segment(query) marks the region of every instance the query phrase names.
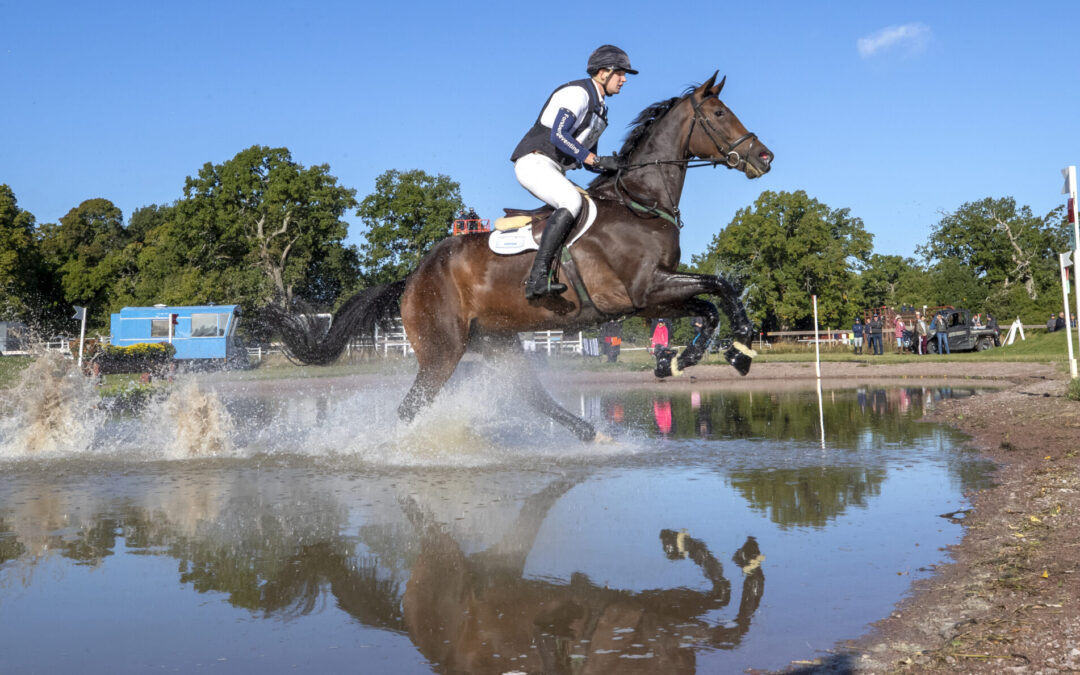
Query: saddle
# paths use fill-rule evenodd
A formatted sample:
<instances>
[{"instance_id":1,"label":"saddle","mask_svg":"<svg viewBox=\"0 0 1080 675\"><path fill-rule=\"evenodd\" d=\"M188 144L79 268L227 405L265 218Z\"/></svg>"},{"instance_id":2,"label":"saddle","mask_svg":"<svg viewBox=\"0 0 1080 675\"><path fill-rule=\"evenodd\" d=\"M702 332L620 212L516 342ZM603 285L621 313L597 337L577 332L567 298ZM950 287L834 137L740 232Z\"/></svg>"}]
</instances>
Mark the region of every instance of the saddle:
<instances>
[{"instance_id":1,"label":"saddle","mask_svg":"<svg viewBox=\"0 0 1080 675\"><path fill-rule=\"evenodd\" d=\"M555 209L549 205L545 205L536 209L529 210L523 209L504 208L505 215L497 219L488 240L490 249L497 254L509 255L537 249L548 218ZM583 196L582 209L564 246L566 250L585 234L596 220L596 208L594 203L585 191L578 188Z\"/></svg>"}]
</instances>

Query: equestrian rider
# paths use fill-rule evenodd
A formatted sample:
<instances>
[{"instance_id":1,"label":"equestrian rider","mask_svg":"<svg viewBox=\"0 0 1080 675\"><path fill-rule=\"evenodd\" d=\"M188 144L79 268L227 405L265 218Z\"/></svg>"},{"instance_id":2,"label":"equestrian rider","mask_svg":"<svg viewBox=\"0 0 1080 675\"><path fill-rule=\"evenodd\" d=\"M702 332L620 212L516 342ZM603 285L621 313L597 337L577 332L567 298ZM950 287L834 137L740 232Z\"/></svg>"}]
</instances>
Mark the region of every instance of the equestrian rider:
<instances>
[{"instance_id":1,"label":"equestrian rider","mask_svg":"<svg viewBox=\"0 0 1080 675\"><path fill-rule=\"evenodd\" d=\"M613 171L618 169L618 160L614 155L599 157L595 154L599 137L607 126L606 96L618 94L629 74L636 74L625 51L612 45L603 45L592 53L586 66L590 78L569 82L556 89L549 97L533 126L521 140L511 156L519 183L535 196L555 209L547 221L525 288L526 299L564 292L568 287L550 279L552 262L573 226L582 208L582 198L574 184L564 176L566 171L584 166L594 171Z\"/></svg>"}]
</instances>

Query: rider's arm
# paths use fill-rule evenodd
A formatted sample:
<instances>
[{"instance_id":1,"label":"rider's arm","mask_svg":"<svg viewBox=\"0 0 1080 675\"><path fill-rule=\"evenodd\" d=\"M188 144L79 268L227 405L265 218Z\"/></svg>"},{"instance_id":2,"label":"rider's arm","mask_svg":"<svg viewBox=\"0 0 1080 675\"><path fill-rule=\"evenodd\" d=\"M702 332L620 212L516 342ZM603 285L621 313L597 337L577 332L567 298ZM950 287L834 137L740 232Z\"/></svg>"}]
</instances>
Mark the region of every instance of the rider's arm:
<instances>
[{"instance_id":1,"label":"rider's arm","mask_svg":"<svg viewBox=\"0 0 1080 675\"><path fill-rule=\"evenodd\" d=\"M573 112L565 108L560 108L557 113L551 129L550 140L555 147L567 154L574 157L580 162L584 163L590 153L589 149L584 147L572 134L573 129L577 119Z\"/></svg>"},{"instance_id":2,"label":"rider's arm","mask_svg":"<svg viewBox=\"0 0 1080 675\"><path fill-rule=\"evenodd\" d=\"M559 150L590 166L595 159L595 155L574 137L576 123L584 117L588 110L589 99L587 91L578 86L566 86L555 92L541 116L541 123L551 128L550 141Z\"/></svg>"}]
</instances>

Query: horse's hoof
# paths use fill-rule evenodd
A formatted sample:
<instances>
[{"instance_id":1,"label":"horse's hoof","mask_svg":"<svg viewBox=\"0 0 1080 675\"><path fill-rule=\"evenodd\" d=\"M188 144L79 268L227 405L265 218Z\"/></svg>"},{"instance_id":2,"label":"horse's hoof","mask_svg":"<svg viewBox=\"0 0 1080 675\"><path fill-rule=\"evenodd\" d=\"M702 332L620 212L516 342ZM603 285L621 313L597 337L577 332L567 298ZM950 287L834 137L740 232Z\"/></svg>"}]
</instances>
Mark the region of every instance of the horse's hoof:
<instances>
[{"instance_id":1,"label":"horse's hoof","mask_svg":"<svg viewBox=\"0 0 1080 675\"><path fill-rule=\"evenodd\" d=\"M596 433L593 439L593 443L598 443L609 444L614 443L613 437L602 432L596 432Z\"/></svg>"},{"instance_id":2,"label":"horse's hoof","mask_svg":"<svg viewBox=\"0 0 1080 675\"><path fill-rule=\"evenodd\" d=\"M672 370L670 361L656 364L654 371L655 377L662 379L672 376Z\"/></svg>"},{"instance_id":3,"label":"horse's hoof","mask_svg":"<svg viewBox=\"0 0 1080 675\"><path fill-rule=\"evenodd\" d=\"M752 349L747 347L736 341L724 353L725 359L743 376L747 375L752 364L752 359L758 354Z\"/></svg>"}]
</instances>

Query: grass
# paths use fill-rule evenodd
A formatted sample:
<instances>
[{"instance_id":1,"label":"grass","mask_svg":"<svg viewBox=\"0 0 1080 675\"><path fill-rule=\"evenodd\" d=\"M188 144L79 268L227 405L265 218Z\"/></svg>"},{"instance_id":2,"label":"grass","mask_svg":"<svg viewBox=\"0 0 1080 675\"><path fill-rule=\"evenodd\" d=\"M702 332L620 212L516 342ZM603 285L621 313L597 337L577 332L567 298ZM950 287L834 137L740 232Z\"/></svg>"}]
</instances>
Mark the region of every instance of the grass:
<instances>
[{"instance_id":1,"label":"grass","mask_svg":"<svg viewBox=\"0 0 1080 675\"><path fill-rule=\"evenodd\" d=\"M33 360L31 357L15 356L10 356L6 357L0 357L0 388L4 388L12 386L18 381L19 375Z\"/></svg>"}]
</instances>

